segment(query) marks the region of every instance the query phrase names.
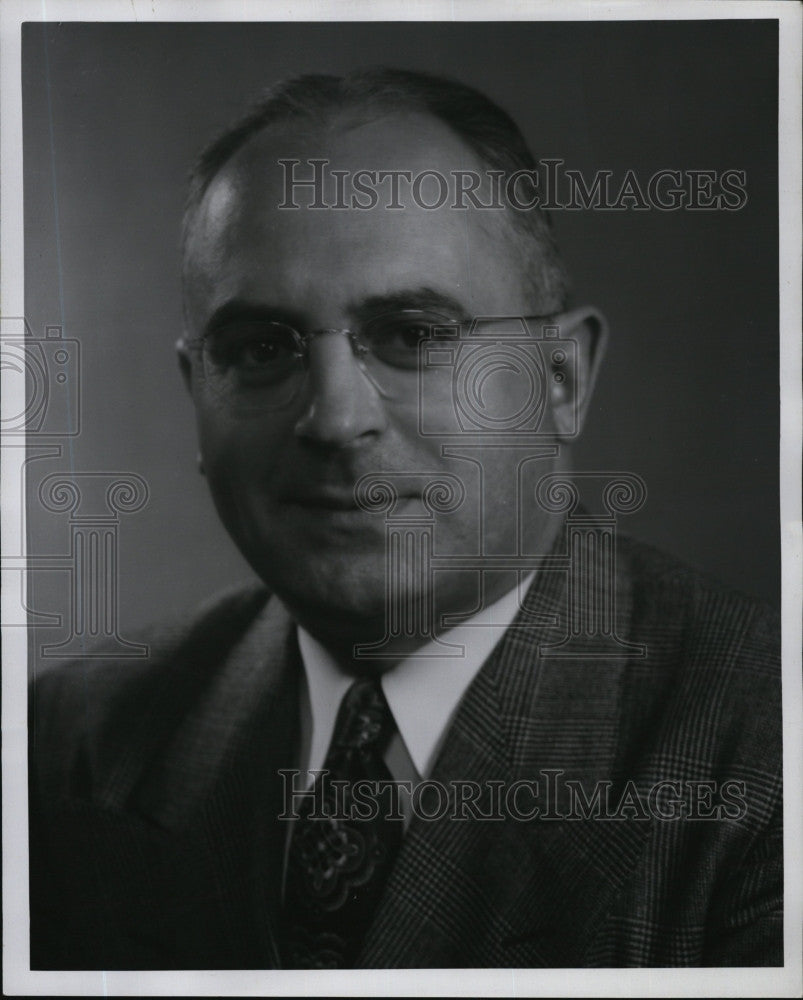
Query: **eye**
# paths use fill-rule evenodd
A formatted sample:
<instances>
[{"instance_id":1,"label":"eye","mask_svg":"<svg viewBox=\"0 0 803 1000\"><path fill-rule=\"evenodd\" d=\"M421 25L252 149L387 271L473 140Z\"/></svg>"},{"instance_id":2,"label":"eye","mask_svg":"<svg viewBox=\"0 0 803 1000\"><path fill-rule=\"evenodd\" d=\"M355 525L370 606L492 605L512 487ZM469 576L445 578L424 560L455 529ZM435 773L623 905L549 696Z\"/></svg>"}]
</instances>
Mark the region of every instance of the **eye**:
<instances>
[{"instance_id":1,"label":"eye","mask_svg":"<svg viewBox=\"0 0 803 1000\"><path fill-rule=\"evenodd\" d=\"M456 336L456 324L448 318L435 314L418 314L412 315L401 313L377 317L365 326L363 335L372 354L381 360L397 367L416 368L418 363L421 342Z\"/></svg>"},{"instance_id":2,"label":"eye","mask_svg":"<svg viewBox=\"0 0 803 1000\"><path fill-rule=\"evenodd\" d=\"M296 366L299 354L297 343L293 330L283 324L268 322L233 322L214 330L207 339L206 349L209 360L215 370L233 373L243 377L258 377L277 378L290 371Z\"/></svg>"}]
</instances>

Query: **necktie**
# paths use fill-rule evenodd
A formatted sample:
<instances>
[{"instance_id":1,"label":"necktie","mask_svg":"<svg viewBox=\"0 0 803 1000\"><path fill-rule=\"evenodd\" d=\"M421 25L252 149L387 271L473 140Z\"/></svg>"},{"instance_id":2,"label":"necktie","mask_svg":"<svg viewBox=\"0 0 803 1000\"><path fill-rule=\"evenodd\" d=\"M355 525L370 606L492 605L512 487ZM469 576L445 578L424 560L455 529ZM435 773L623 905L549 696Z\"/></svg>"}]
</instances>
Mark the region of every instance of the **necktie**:
<instances>
[{"instance_id":1,"label":"necktie","mask_svg":"<svg viewBox=\"0 0 803 1000\"><path fill-rule=\"evenodd\" d=\"M379 900L402 837L402 820L393 807L391 777L382 757L395 725L378 679L363 678L354 682L342 700L327 758L310 795L299 810L289 849L284 914L284 964L286 968L345 968L352 967Z\"/></svg>"}]
</instances>

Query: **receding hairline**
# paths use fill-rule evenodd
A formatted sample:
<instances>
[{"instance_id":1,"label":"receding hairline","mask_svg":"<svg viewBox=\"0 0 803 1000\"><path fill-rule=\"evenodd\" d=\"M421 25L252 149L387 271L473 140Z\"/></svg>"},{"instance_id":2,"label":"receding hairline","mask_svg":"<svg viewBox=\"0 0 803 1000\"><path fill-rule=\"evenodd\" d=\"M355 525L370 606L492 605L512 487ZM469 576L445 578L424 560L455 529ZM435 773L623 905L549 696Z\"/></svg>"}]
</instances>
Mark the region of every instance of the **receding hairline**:
<instances>
[{"instance_id":1,"label":"receding hairline","mask_svg":"<svg viewBox=\"0 0 803 1000\"><path fill-rule=\"evenodd\" d=\"M206 146L191 174L182 230L182 272L186 272L188 240L207 191L230 161L254 140L270 132L311 135L324 129L351 129L391 115L408 114L430 120L461 144L480 165L509 174L519 170L540 170L515 121L484 94L457 81L408 71L379 68L338 77L308 75L278 83L253 106L252 110ZM538 207L522 211L506 203L501 215L524 257L530 287L536 298L557 299L563 306L568 292L568 278L552 232L550 216Z\"/></svg>"}]
</instances>

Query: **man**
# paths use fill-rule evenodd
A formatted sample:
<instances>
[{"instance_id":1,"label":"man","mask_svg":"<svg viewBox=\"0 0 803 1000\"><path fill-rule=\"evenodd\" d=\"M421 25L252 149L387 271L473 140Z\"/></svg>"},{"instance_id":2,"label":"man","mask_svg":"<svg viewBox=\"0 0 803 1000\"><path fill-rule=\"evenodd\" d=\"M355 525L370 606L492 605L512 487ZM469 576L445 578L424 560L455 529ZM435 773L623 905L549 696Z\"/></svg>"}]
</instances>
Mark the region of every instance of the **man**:
<instances>
[{"instance_id":1,"label":"man","mask_svg":"<svg viewBox=\"0 0 803 1000\"><path fill-rule=\"evenodd\" d=\"M750 600L724 591L653 550L619 538L614 557L612 513L637 506L643 487L635 475L570 474L567 446L581 428L604 345L605 324L594 308L568 307L568 283L547 219L536 208L538 168L513 122L487 99L462 85L416 74L379 70L339 78L307 77L281 85L204 153L192 178L184 231L185 332L178 356L197 414L201 464L223 524L270 591L241 591L214 602L190 626L153 641L150 661L141 669L90 660L37 679L32 702L32 962L46 968L150 968L781 965L780 700L776 620ZM586 508L592 486L605 510Z\"/></svg>"}]
</instances>

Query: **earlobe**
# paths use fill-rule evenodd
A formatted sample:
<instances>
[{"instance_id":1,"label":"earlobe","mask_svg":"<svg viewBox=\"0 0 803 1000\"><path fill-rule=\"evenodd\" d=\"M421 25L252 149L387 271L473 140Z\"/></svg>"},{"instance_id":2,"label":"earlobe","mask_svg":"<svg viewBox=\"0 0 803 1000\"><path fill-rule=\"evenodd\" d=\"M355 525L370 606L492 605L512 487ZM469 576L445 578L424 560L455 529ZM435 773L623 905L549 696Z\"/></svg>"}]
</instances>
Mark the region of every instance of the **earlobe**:
<instances>
[{"instance_id":1,"label":"earlobe","mask_svg":"<svg viewBox=\"0 0 803 1000\"><path fill-rule=\"evenodd\" d=\"M566 349L545 351L550 389L550 404L555 430L558 436L570 439L576 437L581 433L607 342L608 331L606 321L600 312L592 307L579 307L561 315L559 319L559 338L566 343Z\"/></svg>"}]
</instances>

